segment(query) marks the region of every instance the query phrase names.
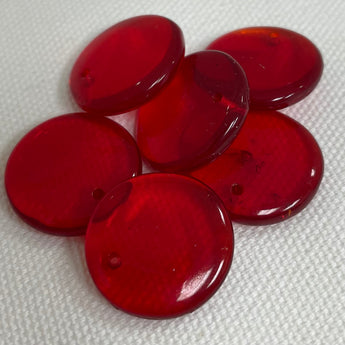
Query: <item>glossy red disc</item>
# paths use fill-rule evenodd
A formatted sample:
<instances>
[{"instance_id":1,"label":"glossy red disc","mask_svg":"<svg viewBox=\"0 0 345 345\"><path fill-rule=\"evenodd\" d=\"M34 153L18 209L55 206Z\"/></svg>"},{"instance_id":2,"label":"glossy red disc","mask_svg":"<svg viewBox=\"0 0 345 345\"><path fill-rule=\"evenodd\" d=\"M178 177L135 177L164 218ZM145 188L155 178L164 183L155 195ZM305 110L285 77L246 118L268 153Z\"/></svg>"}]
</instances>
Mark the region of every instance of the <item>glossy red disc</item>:
<instances>
[{"instance_id":1,"label":"glossy red disc","mask_svg":"<svg viewBox=\"0 0 345 345\"><path fill-rule=\"evenodd\" d=\"M104 194L120 182L136 175L141 172L141 161L136 144L128 132L114 121L103 117L95 118L82 113L59 116L47 121L32 129L15 147L8 161L5 176L5 183L8 196L15 210L26 222L40 230L58 235L77 235L85 233L88 221L95 207Z\"/></svg>"},{"instance_id":2,"label":"glossy red disc","mask_svg":"<svg viewBox=\"0 0 345 345\"><path fill-rule=\"evenodd\" d=\"M241 132L228 150L221 156L210 164L191 173L192 176L204 182L217 192L227 207L233 220L243 223L256 225L274 223L288 218L300 211L308 204L315 194L321 181L323 173L323 161L322 154L317 143L310 133L301 125L292 119L278 112L272 111L260 112L250 111Z\"/></svg>"},{"instance_id":3,"label":"glossy red disc","mask_svg":"<svg viewBox=\"0 0 345 345\"><path fill-rule=\"evenodd\" d=\"M243 68L247 76L250 89L250 105L251 109L280 109L295 103L307 96L316 86L322 74L323 64L321 54L313 43L305 37L295 32L286 29L273 27L250 27L231 32L219 38L210 44L208 49L214 49L226 52L235 58Z\"/></svg>"},{"instance_id":4,"label":"glossy red disc","mask_svg":"<svg viewBox=\"0 0 345 345\"><path fill-rule=\"evenodd\" d=\"M179 70L171 83L153 100L139 109L137 135L138 144L142 153L155 169L168 171L182 171L210 161L223 152L235 138L244 121L248 108L248 84L243 71L236 61L226 54L214 51L204 51L190 55L184 59Z\"/></svg>"},{"instance_id":5,"label":"glossy red disc","mask_svg":"<svg viewBox=\"0 0 345 345\"><path fill-rule=\"evenodd\" d=\"M87 263L94 282L105 297L116 307L134 315L149 318L167 318L179 316L197 308L213 295L225 278L231 263L233 251L233 235L231 222L223 204L217 195L204 184L185 176L170 174L147 174L129 180L119 185L106 195L97 207L90 221L86 236L85 246Z\"/></svg>"},{"instance_id":6,"label":"glossy red disc","mask_svg":"<svg viewBox=\"0 0 345 345\"><path fill-rule=\"evenodd\" d=\"M155 15L144 15L125 20L113 26L94 39L84 50L78 58L73 67L70 78L70 85L73 96L80 107L88 112L109 115L123 113L138 107L152 98L167 84L175 73L184 54L184 40L182 32L176 24L167 18Z\"/></svg>"}]
</instances>

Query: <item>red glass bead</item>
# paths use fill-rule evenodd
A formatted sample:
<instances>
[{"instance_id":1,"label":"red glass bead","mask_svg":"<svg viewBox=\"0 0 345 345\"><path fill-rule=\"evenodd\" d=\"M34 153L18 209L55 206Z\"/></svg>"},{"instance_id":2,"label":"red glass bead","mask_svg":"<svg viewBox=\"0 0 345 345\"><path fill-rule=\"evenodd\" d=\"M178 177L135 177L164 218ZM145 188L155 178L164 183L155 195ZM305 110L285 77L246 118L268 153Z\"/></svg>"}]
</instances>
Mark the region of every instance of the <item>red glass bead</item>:
<instances>
[{"instance_id":1,"label":"red glass bead","mask_svg":"<svg viewBox=\"0 0 345 345\"><path fill-rule=\"evenodd\" d=\"M181 175L167 174L146 174L121 183L105 196L96 209L91 219L86 235L85 247L87 263L94 282L105 297L116 307L134 315L149 318L166 318L179 316L197 308L213 295L225 278L230 267L233 253L233 235L231 222L223 204L217 195L205 185L193 179Z\"/></svg>"},{"instance_id":2,"label":"red glass bead","mask_svg":"<svg viewBox=\"0 0 345 345\"><path fill-rule=\"evenodd\" d=\"M40 230L58 235L77 235L85 233L88 221L95 207L104 194L120 182L136 175L141 172L141 161L136 144L128 132L114 121L102 117L96 118L82 114L69 114L53 118L43 123L31 130L15 147L7 163L5 178L6 189L11 203L17 212L26 222Z\"/></svg>"},{"instance_id":3,"label":"red glass bead","mask_svg":"<svg viewBox=\"0 0 345 345\"><path fill-rule=\"evenodd\" d=\"M247 76L250 89L250 105L251 109L280 109L286 107L299 101L308 95L316 86L322 74L323 64L321 54L312 42L305 37L295 32L285 29L273 27L252 27L238 30L227 34L219 38L209 45L208 49L214 49L226 52L235 58L243 68Z\"/></svg>"},{"instance_id":4,"label":"red glass bead","mask_svg":"<svg viewBox=\"0 0 345 345\"><path fill-rule=\"evenodd\" d=\"M317 191L323 175L323 161L322 154L314 138L302 125L290 118L278 112L272 111L261 112L250 111L241 132L228 150L221 156L210 164L191 173L192 176L202 181L214 189L224 202L234 221L253 225L266 224L278 222L292 216L303 209L310 201Z\"/></svg>"},{"instance_id":5,"label":"red glass bead","mask_svg":"<svg viewBox=\"0 0 345 345\"><path fill-rule=\"evenodd\" d=\"M139 109L137 133L137 142L142 153L155 169L171 171L179 171L191 168L207 162L213 159L224 151L234 139L243 123L248 109L248 86L246 78L242 69L229 55L219 52L211 51L204 51L190 55L184 59L174 79L155 99Z\"/></svg>"},{"instance_id":6,"label":"red glass bead","mask_svg":"<svg viewBox=\"0 0 345 345\"><path fill-rule=\"evenodd\" d=\"M184 41L182 32L176 24L167 18L154 15L144 15L125 20L113 26L94 39L83 51L75 63L70 76L70 85L73 96L80 107L86 111L106 115L123 113L138 107L152 98L167 84L174 74L184 54Z\"/></svg>"}]
</instances>

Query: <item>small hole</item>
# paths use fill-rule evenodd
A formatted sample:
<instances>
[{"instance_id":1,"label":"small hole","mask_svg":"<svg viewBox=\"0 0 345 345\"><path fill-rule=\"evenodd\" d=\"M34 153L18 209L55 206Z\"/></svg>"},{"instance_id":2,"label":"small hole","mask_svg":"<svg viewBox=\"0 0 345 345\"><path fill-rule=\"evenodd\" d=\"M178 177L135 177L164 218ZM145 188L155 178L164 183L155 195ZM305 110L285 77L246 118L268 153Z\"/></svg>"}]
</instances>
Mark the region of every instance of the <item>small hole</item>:
<instances>
[{"instance_id":1,"label":"small hole","mask_svg":"<svg viewBox=\"0 0 345 345\"><path fill-rule=\"evenodd\" d=\"M92 193L92 197L96 200L98 200L102 199L105 194L105 192L100 188L96 188Z\"/></svg>"},{"instance_id":2,"label":"small hole","mask_svg":"<svg viewBox=\"0 0 345 345\"><path fill-rule=\"evenodd\" d=\"M223 96L221 95L223 94L217 93L213 94L212 97L213 101L217 103L221 101Z\"/></svg>"},{"instance_id":3,"label":"small hole","mask_svg":"<svg viewBox=\"0 0 345 345\"><path fill-rule=\"evenodd\" d=\"M231 188L232 194L236 195L240 195L243 194L243 186L239 184L233 184Z\"/></svg>"},{"instance_id":4,"label":"small hole","mask_svg":"<svg viewBox=\"0 0 345 345\"><path fill-rule=\"evenodd\" d=\"M85 86L87 86L91 85L94 81L94 77L92 75L90 70L89 69L85 69L81 74L81 79Z\"/></svg>"},{"instance_id":5,"label":"small hole","mask_svg":"<svg viewBox=\"0 0 345 345\"><path fill-rule=\"evenodd\" d=\"M256 171L257 173L261 173L261 169L265 166L265 162L261 162L261 163L256 165Z\"/></svg>"},{"instance_id":6,"label":"small hole","mask_svg":"<svg viewBox=\"0 0 345 345\"><path fill-rule=\"evenodd\" d=\"M269 36L268 44L272 46L275 46L279 44L280 42L279 35L277 33L273 32L271 32Z\"/></svg>"},{"instance_id":7,"label":"small hole","mask_svg":"<svg viewBox=\"0 0 345 345\"><path fill-rule=\"evenodd\" d=\"M115 269L120 267L122 263L120 256L116 253L113 252L113 253L108 254L107 259L106 257L106 262L108 266L112 269Z\"/></svg>"},{"instance_id":8,"label":"small hole","mask_svg":"<svg viewBox=\"0 0 345 345\"><path fill-rule=\"evenodd\" d=\"M243 150L241 150L240 155L240 160L243 165L244 163L248 162L253 159L253 157L251 153L247 151Z\"/></svg>"}]
</instances>

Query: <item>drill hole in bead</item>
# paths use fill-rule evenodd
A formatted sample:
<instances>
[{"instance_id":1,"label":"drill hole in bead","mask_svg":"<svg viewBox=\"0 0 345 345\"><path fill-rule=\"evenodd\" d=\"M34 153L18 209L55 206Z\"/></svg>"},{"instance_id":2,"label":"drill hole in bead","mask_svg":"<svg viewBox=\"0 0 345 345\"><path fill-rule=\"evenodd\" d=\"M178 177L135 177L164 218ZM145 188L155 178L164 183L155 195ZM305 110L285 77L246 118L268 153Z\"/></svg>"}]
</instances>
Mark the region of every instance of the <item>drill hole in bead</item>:
<instances>
[{"instance_id":1,"label":"drill hole in bead","mask_svg":"<svg viewBox=\"0 0 345 345\"><path fill-rule=\"evenodd\" d=\"M223 97L221 93L216 93L212 95L212 98L215 103L219 103L222 99L222 97Z\"/></svg>"},{"instance_id":2,"label":"drill hole in bead","mask_svg":"<svg viewBox=\"0 0 345 345\"><path fill-rule=\"evenodd\" d=\"M236 184L236 183L232 185L231 190L232 194L237 195L242 195L243 193L243 186L239 184Z\"/></svg>"},{"instance_id":3,"label":"drill hole in bead","mask_svg":"<svg viewBox=\"0 0 345 345\"><path fill-rule=\"evenodd\" d=\"M106 262L107 266L111 269L116 269L120 267L122 263L120 256L117 253L113 252L109 254L108 255L106 258Z\"/></svg>"},{"instance_id":4,"label":"drill hole in bead","mask_svg":"<svg viewBox=\"0 0 345 345\"><path fill-rule=\"evenodd\" d=\"M98 200L102 199L105 194L105 192L100 188L96 188L92 193L92 197L96 200Z\"/></svg>"}]
</instances>

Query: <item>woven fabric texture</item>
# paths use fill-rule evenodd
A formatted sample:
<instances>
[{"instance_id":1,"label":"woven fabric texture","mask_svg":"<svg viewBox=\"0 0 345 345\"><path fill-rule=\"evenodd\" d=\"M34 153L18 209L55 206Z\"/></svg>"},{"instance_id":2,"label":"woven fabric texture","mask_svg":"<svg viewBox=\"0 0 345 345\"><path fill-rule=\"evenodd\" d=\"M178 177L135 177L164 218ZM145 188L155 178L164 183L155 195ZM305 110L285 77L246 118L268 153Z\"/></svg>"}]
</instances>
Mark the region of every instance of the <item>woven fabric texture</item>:
<instances>
[{"instance_id":1,"label":"woven fabric texture","mask_svg":"<svg viewBox=\"0 0 345 345\"><path fill-rule=\"evenodd\" d=\"M203 49L207 44L220 35L241 27L261 25L286 27L306 35L318 46L322 53L325 65L322 79L314 92L303 101L282 111L307 127L318 141L324 154L325 172L319 191L309 206L299 214L285 222L271 226L253 227L234 224L236 242L234 259L230 273L219 291L203 306L191 314L175 319L159 321L136 318L115 309L102 297L91 280L85 263L83 238L62 238L41 233L32 229L16 216L9 203L2 182L0 193L0 345L141 345L223 344L250 345L345 345L345 59L345 2L341 0L324 1L316 0L254 0L250 1L230 0L146 0L121 1L117 0L67 0L51 1L1 0L0 5L0 177L2 181L8 157L15 144L32 127L51 117L79 110L69 94L68 78L73 62L87 42L112 24L129 17L141 14L159 14L170 18L180 25L185 35L187 54ZM116 120L133 130L133 116L119 115Z\"/></svg>"}]
</instances>

